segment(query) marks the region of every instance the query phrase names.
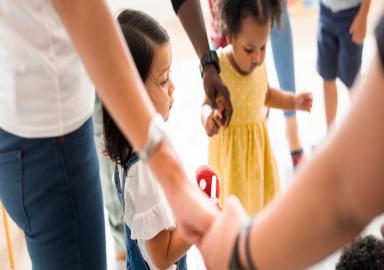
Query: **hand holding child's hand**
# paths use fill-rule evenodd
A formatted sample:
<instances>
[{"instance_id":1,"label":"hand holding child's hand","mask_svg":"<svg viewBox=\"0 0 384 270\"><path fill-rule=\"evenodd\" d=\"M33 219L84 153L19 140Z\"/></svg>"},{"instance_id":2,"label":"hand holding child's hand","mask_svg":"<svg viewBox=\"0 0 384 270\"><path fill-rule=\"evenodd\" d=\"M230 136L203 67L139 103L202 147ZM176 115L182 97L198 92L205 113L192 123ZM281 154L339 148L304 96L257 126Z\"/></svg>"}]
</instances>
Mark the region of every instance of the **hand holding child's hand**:
<instances>
[{"instance_id":1,"label":"hand holding child's hand","mask_svg":"<svg viewBox=\"0 0 384 270\"><path fill-rule=\"evenodd\" d=\"M218 109L213 109L212 111L205 122L205 125L204 125L207 135L210 137L218 133L223 124L222 121L222 117Z\"/></svg>"},{"instance_id":2,"label":"hand holding child's hand","mask_svg":"<svg viewBox=\"0 0 384 270\"><path fill-rule=\"evenodd\" d=\"M311 93L307 92L303 92L305 93L300 93L295 95L295 109L297 110L301 110L309 112L311 111L313 98Z\"/></svg>"},{"instance_id":3,"label":"hand holding child's hand","mask_svg":"<svg viewBox=\"0 0 384 270\"><path fill-rule=\"evenodd\" d=\"M358 13L355 17L352 23L349 31L352 36L352 40L355 44L362 45L366 35L366 27L367 29L366 20L366 16L360 13Z\"/></svg>"}]
</instances>

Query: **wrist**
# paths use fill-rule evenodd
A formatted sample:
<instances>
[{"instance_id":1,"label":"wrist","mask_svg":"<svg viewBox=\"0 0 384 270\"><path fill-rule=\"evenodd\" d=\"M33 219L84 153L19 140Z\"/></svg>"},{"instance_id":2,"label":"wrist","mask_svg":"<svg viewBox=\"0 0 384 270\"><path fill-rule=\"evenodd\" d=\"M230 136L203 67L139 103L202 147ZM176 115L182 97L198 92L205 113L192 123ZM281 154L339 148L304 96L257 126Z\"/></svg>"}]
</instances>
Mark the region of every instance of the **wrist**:
<instances>
[{"instance_id":1,"label":"wrist","mask_svg":"<svg viewBox=\"0 0 384 270\"><path fill-rule=\"evenodd\" d=\"M213 64L206 64L203 71L203 78L205 74L210 73L218 73L217 70Z\"/></svg>"},{"instance_id":2,"label":"wrist","mask_svg":"<svg viewBox=\"0 0 384 270\"><path fill-rule=\"evenodd\" d=\"M212 50L210 50L203 55L200 60L200 66L201 76L204 77L207 72L212 72L212 68L214 68L218 75L220 72L220 66L218 57L216 51Z\"/></svg>"}]
</instances>

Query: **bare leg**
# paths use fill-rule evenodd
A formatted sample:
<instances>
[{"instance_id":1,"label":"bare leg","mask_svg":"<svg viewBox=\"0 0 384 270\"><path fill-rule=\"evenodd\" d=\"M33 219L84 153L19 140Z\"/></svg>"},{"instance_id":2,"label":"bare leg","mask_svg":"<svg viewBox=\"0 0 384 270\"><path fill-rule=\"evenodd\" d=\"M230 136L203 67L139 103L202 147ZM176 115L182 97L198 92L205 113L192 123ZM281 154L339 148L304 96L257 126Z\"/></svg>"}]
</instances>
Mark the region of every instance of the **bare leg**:
<instances>
[{"instance_id":1,"label":"bare leg","mask_svg":"<svg viewBox=\"0 0 384 270\"><path fill-rule=\"evenodd\" d=\"M299 138L298 133L298 128L296 116L294 114L294 116L286 118L286 134L290 150L292 151L296 151L302 148Z\"/></svg>"},{"instance_id":2,"label":"bare leg","mask_svg":"<svg viewBox=\"0 0 384 270\"><path fill-rule=\"evenodd\" d=\"M333 123L336 117L338 97L337 92L336 80L329 81L325 80L324 80L323 84L324 90L325 113L326 113L327 128L329 129L329 128Z\"/></svg>"}]
</instances>

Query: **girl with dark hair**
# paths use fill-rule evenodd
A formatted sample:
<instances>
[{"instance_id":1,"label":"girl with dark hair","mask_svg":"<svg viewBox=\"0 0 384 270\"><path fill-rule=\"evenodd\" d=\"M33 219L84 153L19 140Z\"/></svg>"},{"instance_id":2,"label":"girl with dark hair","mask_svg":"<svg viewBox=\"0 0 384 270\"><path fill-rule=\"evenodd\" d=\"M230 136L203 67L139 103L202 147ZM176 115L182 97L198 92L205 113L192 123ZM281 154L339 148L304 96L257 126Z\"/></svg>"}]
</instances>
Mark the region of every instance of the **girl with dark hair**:
<instances>
[{"instance_id":1,"label":"girl with dark hair","mask_svg":"<svg viewBox=\"0 0 384 270\"><path fill-rule=\"evenodd\" d=\"M220 202L222 207L229 195L234 194L239 198L249 214L254 214L261 210L275 196L279 189L279 178L267 131L265 119L265 106L288 110L301 110L310 111L312 104L312 97L310 93L285 93L269 86L264 62L266 45L272 24L278 23L281 12L281 1L277 0L270 1L262 0L254 1L224 0L218 2L220 27L225 34L229 45L222 49L218 50L220 65L222 69L221 76L229 89L234 110L231 122L228 128L220 130L221 114L206 100L202 110L202 120L207 133L211 138L209 144L209 163L216 171L223 182Z\"/></svg>"},{"instance_id":2,"label":"girl with dark hair","mask_svg":"<svg viewBox=\"0 0 384 270\"><path fill-rule=\"evenodd\" d=\"M132 147L109 114L103 106L104 134L105 138L106 154L116 163L114 179L124 211L124 219L126 224L127 262L127 269L186 269L186 256L183 256L190 247L180 236L170 207L160 184L154 177L145 163L139 159ZM167 121L172 106L174 86L170 76L170 68L172 60L171 48L168 35L165 29L152 18L142 12L131 10L124 10L119 14L118 19L122 32L150 98L158 113Z\"/></svg>"}]
</instances>

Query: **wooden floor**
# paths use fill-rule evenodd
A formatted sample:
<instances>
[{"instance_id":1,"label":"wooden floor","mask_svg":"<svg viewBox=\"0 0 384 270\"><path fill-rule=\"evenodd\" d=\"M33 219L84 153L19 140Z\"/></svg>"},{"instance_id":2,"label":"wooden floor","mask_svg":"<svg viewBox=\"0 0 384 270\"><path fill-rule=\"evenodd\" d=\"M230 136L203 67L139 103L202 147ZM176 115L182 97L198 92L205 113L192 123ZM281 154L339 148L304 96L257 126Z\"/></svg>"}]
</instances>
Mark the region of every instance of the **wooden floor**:
<instances>
[{"instance_id":1,"label":"wooden floor","mask_svg":"<svg viewBox=\"0 0 384 270\"><path fill-rule=\"evenodd\" d=\"M29 258L25 241L22 231L17 227L11 219L7 215L7 221L10 234L11 243L11 247L13 252L14 264L14 268L11 268L11 265L7 245L5 229L4 223L4 219L2 214L0 214L0 270L8 270L12 269L19 270L26 270L31 269L31 262Z\"/></svg>"}]
</instances>

